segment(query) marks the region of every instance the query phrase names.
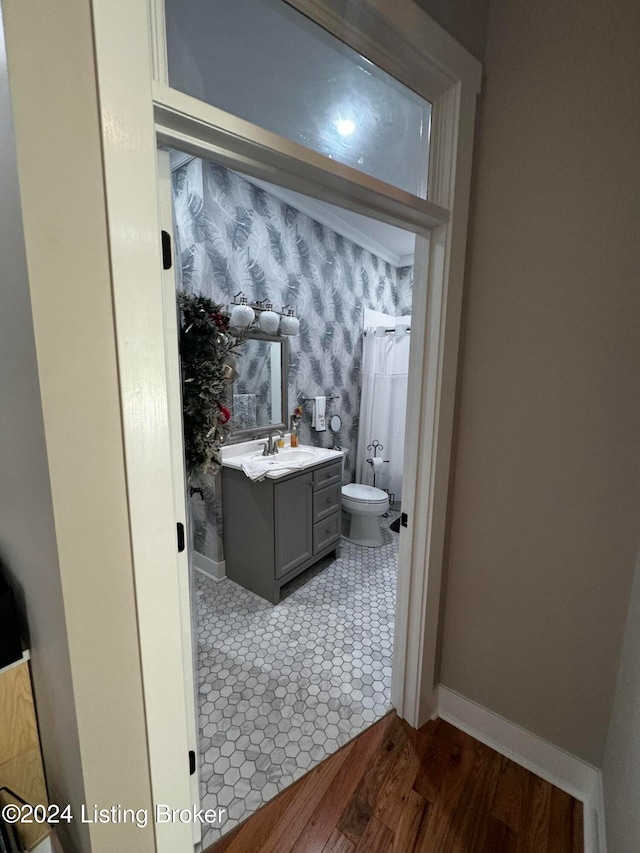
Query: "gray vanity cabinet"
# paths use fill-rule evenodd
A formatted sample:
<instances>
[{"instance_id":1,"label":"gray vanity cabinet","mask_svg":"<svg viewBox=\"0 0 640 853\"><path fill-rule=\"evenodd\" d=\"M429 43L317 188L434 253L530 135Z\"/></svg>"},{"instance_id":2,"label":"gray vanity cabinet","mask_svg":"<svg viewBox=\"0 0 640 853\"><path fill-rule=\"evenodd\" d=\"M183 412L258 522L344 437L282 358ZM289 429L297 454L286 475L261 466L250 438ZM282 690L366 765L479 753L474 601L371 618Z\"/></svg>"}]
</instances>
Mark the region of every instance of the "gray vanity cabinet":
<instances>
[{"instance_id":1,"label":"gray vanity cabinet","mask_svg":"<svg viewBox=\"0 0 640 853\"><path fill-rule=\"evenodd\" d=\"M313 476L311 472L274 483L275 566L275 577L280 578L288 574L313 555L313 538L311 526L308 521L312 506Z\"/></svg>"},{"instance_id":2,"label":"gray vanity cabinet","mask_svg":"<svg viewBox=\"0 0 640 853\"><path fill-rule=\"evenodd\" d=\"M339 553L341 522L341 460L321 464L281 478L252 483L241 470L222 468L223 525L226 574L232 580L275 604L279 602L281 586L331 552Z\"/></svg>"}]
</instances>

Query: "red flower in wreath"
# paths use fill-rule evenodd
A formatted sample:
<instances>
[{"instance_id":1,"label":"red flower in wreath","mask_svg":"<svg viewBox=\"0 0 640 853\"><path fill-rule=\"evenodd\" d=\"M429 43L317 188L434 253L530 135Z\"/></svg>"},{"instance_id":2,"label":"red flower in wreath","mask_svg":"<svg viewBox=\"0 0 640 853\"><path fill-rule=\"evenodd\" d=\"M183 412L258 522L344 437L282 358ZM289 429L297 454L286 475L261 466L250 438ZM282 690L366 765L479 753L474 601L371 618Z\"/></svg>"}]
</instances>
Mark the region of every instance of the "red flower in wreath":
<instances>
[{"instance_id":1,"label":"red flower in wreath","mask_svg":"<svg viewBox=\"0 0 640 853\"><path fill-rule=\"evenodd\" d=\"M220 414L220 420L223 425L227 423L231 417L231 413L229 409L225 406L219 403L217 403Z\"/></svg>"},{"instance_id":2,"label":"red flower in wreath","mask_svg":"<svg viewBox=\"0 0 640 853\"><path fill-rule=\"evenodd\" d=\"M209 313L209 317L214 323L218 329L226 331L229 327L229 319L226 315L221 312Z\"/></svg>"}]
</instances>

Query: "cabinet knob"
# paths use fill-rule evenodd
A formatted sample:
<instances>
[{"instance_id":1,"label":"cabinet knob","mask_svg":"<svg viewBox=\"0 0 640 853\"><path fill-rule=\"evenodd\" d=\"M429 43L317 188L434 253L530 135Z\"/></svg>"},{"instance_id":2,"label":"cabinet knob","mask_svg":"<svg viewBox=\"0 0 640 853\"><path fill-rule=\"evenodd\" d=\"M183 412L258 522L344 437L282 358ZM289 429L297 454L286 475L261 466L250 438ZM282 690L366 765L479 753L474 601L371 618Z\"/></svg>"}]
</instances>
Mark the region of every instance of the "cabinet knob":
<instances>
[{"instance_id":1,"label":"cabinet knob","mask_svg":"<svg viewBox=\"0 0 640 853\"><path fill-rule=\"evenodd\" d=\"M331 497L327 498L327 504L331 504L332 503L332 499L330 498Z\"/></svg>"}]
</instances>

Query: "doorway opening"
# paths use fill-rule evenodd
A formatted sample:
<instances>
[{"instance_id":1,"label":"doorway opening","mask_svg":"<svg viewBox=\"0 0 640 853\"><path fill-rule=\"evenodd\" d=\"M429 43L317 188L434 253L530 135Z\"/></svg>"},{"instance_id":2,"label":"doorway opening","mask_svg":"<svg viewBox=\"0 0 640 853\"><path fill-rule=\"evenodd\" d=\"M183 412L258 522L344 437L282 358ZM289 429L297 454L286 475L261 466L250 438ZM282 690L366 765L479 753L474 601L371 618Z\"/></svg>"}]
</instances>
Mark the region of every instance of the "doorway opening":
<instances>
[{"instance_id":1,"label":"doorway opening","mask_svg":"<svg viewBox=\"0 0 640 853\"><path fill-rule=\"evenodd\" d=\"M214 162L171 151L170 162L177 290L207 298L230 313L240 290L251 305L268 300L277 311L289 304L300 324L299 334L287 337L287 371L275 376L260 353L239 350L239 374L227 395L232 417L231 442L222 447L222 471L186 484L190 521L191 613L194 647L199 780L202 807L227 809L227 820L204 831L202 844L208 846L390 710L407 384L409 361L415 235L234 172ZM237 459L258 450L251 433L265 433L264 400L274 398L268 381L284 381L287 425L293 416L299 428L300 449L313 454L310 465L273 472L274 478L254 481L237 467ZM295 497L303 476L310 485L310 558L287 563L275 603L246 573L246 562L258 561L257 571L272 571L268 528L280 526L282 539L294 537L305 522L299 505L286 507L283 527L277 503L289 488ZM251 507L257 492L276 494L275 504ZM316 418L318 398L326 405L323 423ZM236 530L252 547L246 552L234 537ZM315 474L330 472L330 480L314 482ZM286 431L283 459L291 441ZM330 538L317 541L327 526Z\"/></svg>"}]
</instances>

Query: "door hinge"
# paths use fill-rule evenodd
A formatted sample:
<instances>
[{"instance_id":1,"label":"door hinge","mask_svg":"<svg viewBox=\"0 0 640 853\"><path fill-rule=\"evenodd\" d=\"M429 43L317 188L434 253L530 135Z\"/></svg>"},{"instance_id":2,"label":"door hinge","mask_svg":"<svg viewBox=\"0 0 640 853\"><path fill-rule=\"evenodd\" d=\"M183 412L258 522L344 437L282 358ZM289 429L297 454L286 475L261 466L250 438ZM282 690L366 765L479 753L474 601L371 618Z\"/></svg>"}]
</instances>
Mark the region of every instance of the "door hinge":
<instances>
[{"instance_id":1,"label":"door hinge","mask_svg":"<svg viewBox=\"0 0 640 853\"><path fill-rule=\"evenodd\" d=\"M172 243L170 234L166 231L162 229L161 234L163 269L168 270L172 268Z\"/></svg>"},{"instance_id":2,"label":"door hinge","mask_svg":"<svg viewBox=\"0 0 640 853\"><path fill-rule=\"evenodd\" d=\"M189 774L194 775L196 771L196 755L194 750L189 750Z\"/></svg>"},{"instance_id":3,"label":"door hinge","mask_svg":"<svg viewBox=\"0 0 640 853\"><path fill-rule=\"evenodd\" d=\"M401 526L405 527L405 529L408 525L408 514L406 513L401 513Z\"/></svg>"},{"instance_id":4,"label":"door hinge","mask_svg":"<svg viewBox=\"0 0 640 853\"><path fill-rule=\"evenodd\" d=\"M183 523L177 522L177 538L178 552L184 551L185 547L185 529Z\"/></svg>"}]
</instances>

